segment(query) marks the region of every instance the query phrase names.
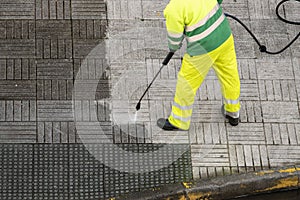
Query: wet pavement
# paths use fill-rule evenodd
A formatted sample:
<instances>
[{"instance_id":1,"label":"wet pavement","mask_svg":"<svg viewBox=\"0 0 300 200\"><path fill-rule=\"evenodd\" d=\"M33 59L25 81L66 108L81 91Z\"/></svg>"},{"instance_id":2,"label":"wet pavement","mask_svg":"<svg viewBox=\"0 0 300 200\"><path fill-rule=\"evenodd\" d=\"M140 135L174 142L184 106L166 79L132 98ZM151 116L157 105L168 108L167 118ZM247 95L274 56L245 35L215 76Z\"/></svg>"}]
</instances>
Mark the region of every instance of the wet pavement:
<instances>
[{"instance_id":1,"label":"wet pavement","mask_svg":"<svg viewBox=\"0 0 300 200\"><path fill-rule=\"evenodd\" d=\"M241 123L236 127L231 127L225 120L220 112L222 98L218 81L215 75L211 70L198 93L195 102L191 128L188 132L163 132L156 127L156 120L169 114L173 98L177 75L184 50L179 50L169 63L162 71L142 102L140 111L136 112L135 107L140 97L159 69L163 60L168 52L164 21L162 11L169 0L107 0L2 0L0 6L0 165L0 199L77 199L108 198L121 194L188 180L249 172L299 164L300 160L300 114L299 110L300 78L300 67L299 40L290 48L280 55L274 56L260 53L255 43L241 26L233 20L229 20L234 34L241 81ZM223 3L224 11L241 18L270 50L277 50L286 45L299 31L299 26L288 25L279 21L275 14L276 1L247 0L237 1L230 0ZM299 20L300 3L290 2L281 10L287 18Z\"/></svg>"}]
</instances>

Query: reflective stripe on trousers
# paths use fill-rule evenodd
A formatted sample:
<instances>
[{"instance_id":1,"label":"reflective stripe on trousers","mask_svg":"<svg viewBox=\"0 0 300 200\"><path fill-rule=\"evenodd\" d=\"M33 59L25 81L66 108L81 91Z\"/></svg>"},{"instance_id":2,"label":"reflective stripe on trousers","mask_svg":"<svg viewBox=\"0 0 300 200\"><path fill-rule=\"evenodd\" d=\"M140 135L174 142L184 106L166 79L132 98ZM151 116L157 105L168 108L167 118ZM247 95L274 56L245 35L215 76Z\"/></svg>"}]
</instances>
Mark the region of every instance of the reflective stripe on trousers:
<instances>
[{"instance_id":1,"label":"reflective stripe on trousers","mask_svg":"<svg viewBox=\"0 0 300 200\"><path fill-rule=\"evenodd\" d=\"M168 117L171 124L181 129L185 130L189 130L192 113L192 107L197 90L201 85L211 67L212 66L216 74L221 85L222 94L225 100L225 109L226 113L231 113L235 116L239 116L240 104L239 100L240 90L240 81L237 66L233 36L231 35L220 47L206 54L191 57L187 54L184 55L181 68L178 74L175 96L171 115Z\"/></svg>"}]
</instances>

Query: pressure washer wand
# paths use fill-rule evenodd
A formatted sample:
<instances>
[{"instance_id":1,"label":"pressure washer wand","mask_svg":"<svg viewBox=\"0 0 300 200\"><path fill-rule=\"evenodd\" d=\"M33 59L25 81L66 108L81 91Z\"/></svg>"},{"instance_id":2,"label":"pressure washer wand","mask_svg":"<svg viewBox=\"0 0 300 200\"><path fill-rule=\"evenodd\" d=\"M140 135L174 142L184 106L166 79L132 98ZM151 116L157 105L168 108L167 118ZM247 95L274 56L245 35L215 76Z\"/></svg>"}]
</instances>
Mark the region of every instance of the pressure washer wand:
<instances>
[{"instance_id":1,"label":"pressure washer wand","mask_svg":"<svg viewBox=\"0 0 300 200\"><path fill-rule=\"evenodd\" d=\"M153 83L161 71L164 66L167 65L174 54L174 52L169 52L165 59L164 60L161 67L151 82L144 92L136 106L136 110L138 111L139 110L141 106L141 102L143 98Z\"/></svg>"}]
</instances>

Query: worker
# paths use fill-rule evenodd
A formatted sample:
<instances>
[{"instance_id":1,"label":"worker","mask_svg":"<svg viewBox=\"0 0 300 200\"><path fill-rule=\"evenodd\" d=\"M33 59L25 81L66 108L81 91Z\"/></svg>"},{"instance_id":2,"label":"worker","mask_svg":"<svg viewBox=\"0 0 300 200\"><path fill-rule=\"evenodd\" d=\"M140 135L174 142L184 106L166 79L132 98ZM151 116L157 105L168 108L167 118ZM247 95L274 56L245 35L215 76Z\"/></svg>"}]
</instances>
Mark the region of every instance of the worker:
<instances>
[{"instance_id":1,"label":"worker","mask_svg":"<svg viewBox=\"0 0 300 200\"><path fill-rule=\"evenodd\" d=\"M164 11L164 16L166 20L166 26L168 34L168 46L170 51L175 52L181 47L185 38L187 45L187 49L182 61L182 65L177 78L176 90L171 113L167 119L163 118L158 119L157 125L164 130L188 130L190 126L193 107L195 96L198 89L201 85L211 67L213 68L221 85L221 91L224 99L224 103L221 108L221 112L229 121L232 126L238 125L239 121L239 116L240 104L239 100L240 92L240 80L237 67L237 63L233 36L227 19L222 10L221 6L222 0L170 0Z\"/></svg>"}]
</instances>

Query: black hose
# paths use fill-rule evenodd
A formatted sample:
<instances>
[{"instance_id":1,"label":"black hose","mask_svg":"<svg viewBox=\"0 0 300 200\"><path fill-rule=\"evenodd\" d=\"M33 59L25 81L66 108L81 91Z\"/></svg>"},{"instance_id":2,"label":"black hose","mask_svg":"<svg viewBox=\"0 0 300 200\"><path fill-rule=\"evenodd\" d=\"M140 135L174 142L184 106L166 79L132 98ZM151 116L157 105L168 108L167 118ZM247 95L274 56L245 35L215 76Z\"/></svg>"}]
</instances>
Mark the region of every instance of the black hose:
<instances>
[{"instance_id":1,"label":"black hose","mask_svg":"<svg viewBox=\"0 0 300 200\"><path fill-rule=\"evenodd\" d=\"M258 45L261 53L262 52L269 54L273 54L273 55L282 53L284 51L292 45L300 36L300 32L296 35L294 39L293 39L282 49L276 52L272 52L268 51L266 46L261 44L257 38L243 22L236 17L227 13L225 13L226 16L231 18L235 20L243 26L252 37ZM300 25L300 22L296 22L287 20L280 16L279 11L279 7L285 3L285 2L292 1L290 0L283 0L277 5L276 10L276 14L279 19L284 22L290 24L296 25ZM300 0L293 0L296 1L300 2Z\"/></svg>"}]
</instances>

